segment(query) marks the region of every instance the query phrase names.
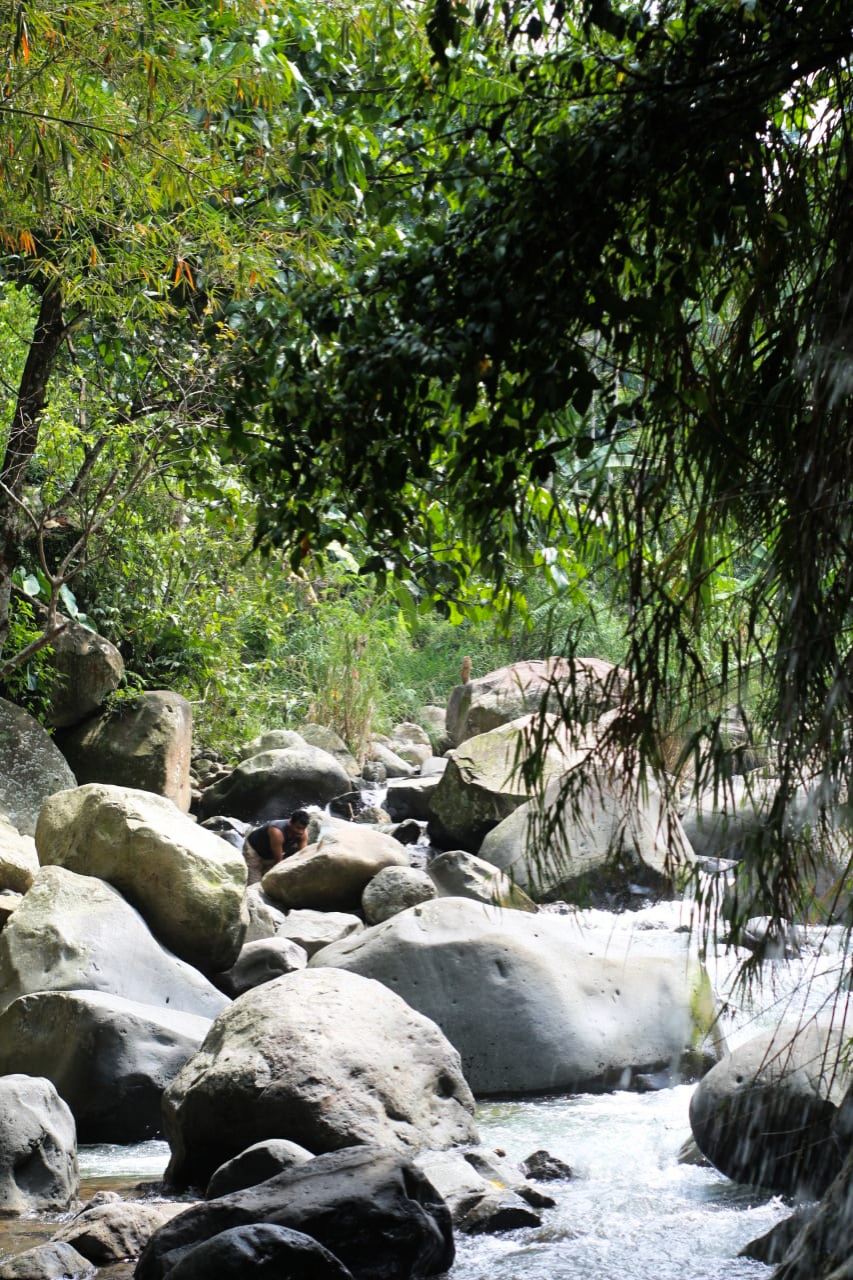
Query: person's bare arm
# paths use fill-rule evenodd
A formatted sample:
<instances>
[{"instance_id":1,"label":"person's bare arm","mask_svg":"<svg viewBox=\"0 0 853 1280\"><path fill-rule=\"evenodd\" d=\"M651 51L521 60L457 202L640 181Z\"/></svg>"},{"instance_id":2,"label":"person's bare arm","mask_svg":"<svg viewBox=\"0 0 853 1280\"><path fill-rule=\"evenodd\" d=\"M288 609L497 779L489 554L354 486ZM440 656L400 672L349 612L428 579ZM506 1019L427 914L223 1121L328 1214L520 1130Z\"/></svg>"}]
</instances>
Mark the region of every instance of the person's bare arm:
<instances>
[{"instance_id":1,"label":"person's bare arm","mask_svg":"<svg viewBox=\"0 0 853 1280\"><path fill-rule=\"evenodd\" d=\"M281 861L283 857L284 843L284 834L281 829L271 826L268 830L270 849L274 862L277 863Z\"/></svg>"}]
</instances>

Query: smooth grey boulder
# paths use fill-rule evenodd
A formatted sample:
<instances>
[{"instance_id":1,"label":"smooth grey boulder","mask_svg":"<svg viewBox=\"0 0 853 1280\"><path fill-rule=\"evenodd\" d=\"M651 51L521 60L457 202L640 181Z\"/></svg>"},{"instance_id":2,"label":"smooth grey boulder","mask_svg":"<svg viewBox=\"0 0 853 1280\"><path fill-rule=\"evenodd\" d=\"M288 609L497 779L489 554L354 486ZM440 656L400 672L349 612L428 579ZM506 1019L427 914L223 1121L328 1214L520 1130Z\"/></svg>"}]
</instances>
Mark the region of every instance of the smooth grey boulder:
<instances>
[{"instance_id":1,"label":"smooth grey boulder","mask_svg":"<svg viewBox=\"0 0 853 1280\"><path fill-rule=\"evenodd\" d=\"M830 1022L799 1025L788 1023L754 1038L717 1063L697 1086L690 1103L690 1123L698 1147L717 1169L734 1180L809 1199L821 1195L840 1171L847 1146L837 1143L832 1127L851 1076L843 1058L848 1035Z\"/></svg>"},{"instance_id":2,"label":"smooth grey boulder","mask_svg":"<svg viewBox=\"0 0 853 1280\"><path fill-rule=\"evenodd\" d=\"M433 898L437 895L436 887L427 872L411 867L385 867L369 882L363 892L361 906L368 925L380 923L398 912Z\"/></svg>"},{"instance_id":3,"label":"smooth grey boulder","mask_svg":"<svg viewBox=\"0 0 853 1280\"><path fill-rule=\"evenodd\" d=\"M216 1170L212 1176L205 1192L205 1199L212 1199L254 1186L313 1158L313 1154L297 1144L284 1139L269 1139L252 1145Z\"/></svg>"},{"instance_id":4,"label":"smooth grey boulder","mask_svg":"<svg viewBox=\"0 0 853 1280\"><path fill-rule=\"evenodd\" d=\"M419 771L425 762L433 756L432 747L428 733L418 724L407 721L394 726L387 744L402 760Z\"/></svg>"},{"instance_id":5,"label":"smooth grey boulder","mask_svg":"<svg viewBox=\"0 0 853 1280\"><path fill-rule=\"evenodd\" d=\"M321 749L333 755L340 763L349 777L354 779L359 773L359 764L339 735L325 726L311 722L303 724L299 731L308 744Z\"/></svg>"},{"instance_id":6,"label":"smooth grey boulder","mask_svg":"<svg viewBox=\"0 0 853 1280\"><path fill-rule=\"evenodd\" d=\"M132 1001L169 1008L211 1018L231 1002L192 966L171 954L154 939L142 918L111 885L93 877L79 875L58 866L42 867L27 893L0 935L0 1012L22 995L51 990L92 990L109 992Z\"/></svg>"},{"instance_id":7,"label":"smooth grey boulder","mask_svg":"<svg viewBox=\"0 0 853 1280\"><path fill-rule=\"evenodd\" d=\"M0 1214L7 1215L66 1210L77 1196L79 1185L75 1124L72 1113L49 1080L22 1074L0 1075Z\"/></svg>"},{"instance_id":8,"label":"smooth grey boulder","mask_svg":"<svg viewBox=\"0 0 853 1280\"><path fill-rule=\"evenodd\" d=\"M118 649L111 642L75 621L66 619L64 630L51 642L49 662L60 677L51 688L47 718L49 725L62 728L77 724L98 710L110 694L118 688L124 676L124 662Z\"/></svg>"},{"instance_id":9,"label":"smooth grey boulder","mask_svg":"<svg viewBox=\"0 0 853 1280\"><path fill-rule=\"evenodd\" d=\"M368 760L381 764L388 779L401 778L409 778L417 774L419 766L408 762L389 743L374 739L370 743L367 750Z\"/></svg>"},{"instance_id":10,"label":"smooth grey boulder","mask_svg":"<svg viewBox=\"0 0 853 1280\"><path fill-rule=\"evenodd\" d=\"M454 1261L454 1247L449 1210L422 1173L397 1151L366 1144L325 1154L257 1186L194 1206L155 1233L141 1257L134 1280L162 1280L171 1277L181 1249L198 1244L231 1229L261 1222L301 1231L318 1241L350 1269L356 1280L387 1280L444 1275Z\"/></svg>"},{"instance_id":11,"label":"smooth grey boulder","mask_svg":"<svg viewBox=\"0 0 853 1280\"><path fill-rule=\"evenodd\" d=\"M487 833L529 799L531 792L520 765L531 755L537 717L524 716L465 741L461 746L448 753L448 764L431 796L428 832L431 841L442 849L462 848L476 853ZM573 730L552 717L548 721L550 739L542 754L542 778L545 783L565 772L578 759Z\"/></svg>"},{"instance_id":12,"label":"smooth grey boulder","mask_svg":"<svg viewBox=\"0 0 853 1280\"><path fill-rule=\"evenodd\" d=\"M277 930L277 935L291 940L305 950L309 958L319 950L333 942L362 931L364 927L362 920L356 915L344 912L304 909L287 912Z\"/></svg>"},{"instance_id":13,"label":"smooth grey boulder","mask_svg":"<svg viewBox=\"0 0 853 1280\"><path fill-rule=\"evenodd\" d=\"M282 729L266 730L238 749L237 756L239 761L246 760L264 752L278 750L297 749L307 745L307 740L298 731Z\"/></svg>"},{"instance_id":14,"label":"smooth grey boulder","mask_svg":"<svg viewBox=\"0 0 853 1280\"><path fill-rule=\"evenodd\" d=\"M248 1280L341 1280L354 1280L351 1272L331 1253L309 1235L266 1222L231 1228L185 1250L178 1250L167 1274L174 1280Z\"/></svg>"},{"instance_id":15,"label":"smooth grey boulder","mask_svg":"<svg viewBox=\"0 0 853 1280\"><path fill-rule=\"evenodd\" d=\"M400 821L411 818L421 821L429 820L431 801L440 780L441 773L437 772L426 777L398 778L391 780L388 785L384 803L385 809L393 821Z\"/></svg>"},{"instance_id":16,"label":"smooth grey boulder","mask_svg":"<svg viewBox=\"0 0 853 1280\"><path fill-rule=\"evenodd\" d=\"M37 820L44 800L53 793L76 785L76 779L64 757L42 726L22 709L0 697L0 813L23 835L34 836Z\"/></svg>"},{"instance_id":17,"label":"smooth grey boulder","mask_svg":"<svg viewBox=\"0 0 853 1280\"><path fill-rule=\"evenodd\" d=\"M21 1073L48 1078L73 1112L79 1141L90 1143L131 1143L151 1138L160 1132L162 1093L187 1059L198 1049L210 1025L210 1019L170 1009L140 1004L106 992L84 991L43 991L18 998L0 1014L0 1073Z\"/></svg>"},{"instance_id":18,"label":"smooth grey boulder","mask_svg":"<svg viewBox=\"0 0 853 1280\"><path fill-rule=\"evenodd\" d=\"M437 1027L380 984L332 969L308 969L289 974L246 993L215 1021L199 1052L189 1060L163 1096L164 1130L173 1152L165 1178L176 1186L205 1185L215 1169L253 1143L274 1137L286 1138L317 1153L360 1143L376 1143L404 1150L427 1146L439 1148L474 1139L473 1099L461 1071L458 1055Z\"/></svg>"},{"instance_id":19,"label":"smooth grey boulder","mask_svg":"<svg viewBox=\"0 0 853 1280\"><path fill-rule=\"evenodd\" d=\"M281 861L263 876L261 883L265 894L279 904L288 908L349 912L359 908L363 891L372 878L386 866L408 866L410 859L404 847L390 836L357 824L331 818L323 820L319 836L314 836L315 824L311 825L309 837L316 841L303 850Z\"/></svg>"},{"instance_id":20,"label":"smooth grey boulder","mask_svg":"<svg viewBox=\"0 0 853 1280\"><path fill-rule=\"evenodd\" d=\"M704 1043L716 1015L706 973L686 956L644 954L639 941L608 955L609 938L584 929L575 918L507 911L465 899L440 898L410 909L314 955L307 971L327 965L379 980L439 1026L461 1055L465 1077L476 1095L628 1087L634 1074L656 1070L677 1071L686 1058L695 1067L696 1056L716 1052Z\"/></svg>"},{"instance_id":21,"label":"smooth grey boulder","mask_svg":"<svg viewBox=\"0 0 853 1280\"><path fill-rule=\"evenodd\" d=\"M137 1259L154 1231L186 1209L185 1203L154 1203L138 1200L122 1200L117 1197L115 1201L87 1206L56 1231L51 1239L55 1242L71 1245L86 1259L98 1266L106 1266L127 1259Z\"/></svg>"},{"instance_id":22,"label":"smooth grey boulder","mask_svg":"<svg viewBox=\"0 0 853 1280\"><path fill-rule=\"evenodd\" d=\"M463 850L444 851L428 863L427 872L439 896L468 898L494 906L536 913L538 908L528 895L505 874L490 863Z\"/></svg>"},{"instance_id":23,"label":"smooth grey boulder","mask_svg":"<svg viewBox=\"0 0 853 1280\"><path fill-rule=\"evenodd\" d=\"M36 828L36 844L42 865L57 865L82 875L95 876L113 885L142 914L155 936L175 954L206 973L228 968L239 955L249 918L243 903L248 869L241 854L215 834L202 829L167 799L149 792L99 784L91 784L54 795L45 802Z\"/></svg>"},{"instance_id":24,"label":"smooth grey boulder","mask_svg":"<svg viewBox=\"0 0 853 1280\"><path fill-rule=\"evenodd\" d=\"M283 975L306 967L308 957L306 950L285 936L262 939L246 944L242 949L234 965L228 970L217 975L217 986L232 998Z\"/></svg>"},{"instance_id":25,"label":"smooth grey boulder","mask_svg":"<svg viewBox=\"0 0 853 1280\"><path fill-rule=\"evenodd\" d=\"M560 900L587 905L600 902L604 906L638 904L650 894L671 897L692 866L695 858L677 817L651 777L636 785L625 770L599 763L585 750L577 752L573 789L564 797L562 779L553 779L545 789L543 808L537 800L522 805L484 837L478 855L504 872L536 902ZM547 814L551 830L542 824L542 813ZM587 773L579 772L587 761Z\"/></svg>"},{"instance_id":26,"label":"smooth grey boulder","mask_svg":"<svg viewBox=\"0 0 853 1280\"><path fill-rule=\"evenodd\" d=\"M596 719L603 713L619 704L626 688L626 673L603 660L580 658L573 659L551 658L514 663L459 685L452 690L446 712L446 732L452 746L456 747L469 738L488 732L520 717L539 713L545 705L560 715L567 706L572 720L585 722Z\"/></svg>"},{"instance_id":27,"label":"smooth grey boulder","mask_svg":"<svg viewBox=\"0 0 853 1280\"><path fill-rule=\"evenodd\" d=\"M217 814L226 814L245 821L261 823L288 815L297 808L315 805L322 807L350 787L349 778L339 761L332 754L310 745L263 752L244 761L225 778L202 792L199 816L204 819Z\"/></svg>"},{"instance_id":28,"label":"smooth grey boulder","mask_svg":"<svg viewBox=\"0 0 853 1280\"><path fill-rule=\"evenodd\" d=\"M0 1280L88 1280L96 1275L96 1268L70 1244L58 1242L50 1242L32 1248L14 1256L3 1259L0 1263Z\"/></svg>"},{"instance_id":29,"label":"smooth grey boulder","mask_svg":"<svg viewBox=\"0 0 853 1280\"><path fill-rule=\"evenodd\" d=\"M170 800L185 813L189 810L191 795L190 771L192 734L192 709L187 699L172 691L145 691L131 702L125 701L78 726L57 733L57 743L81 784L96 782L153 792Z\"/></svg>"},{"instance_id":30,"label":"smooth grey boulder","mask_svg":"<svg viewBox=\"0 0 853 1280\"><path fill-rule=\"evenodd\" d=\"M10 890L24 894L30 886L39 867L39 862L34 841L32 836L22 834L0 815L0 890Z\"/></svg>"}]
</instances>

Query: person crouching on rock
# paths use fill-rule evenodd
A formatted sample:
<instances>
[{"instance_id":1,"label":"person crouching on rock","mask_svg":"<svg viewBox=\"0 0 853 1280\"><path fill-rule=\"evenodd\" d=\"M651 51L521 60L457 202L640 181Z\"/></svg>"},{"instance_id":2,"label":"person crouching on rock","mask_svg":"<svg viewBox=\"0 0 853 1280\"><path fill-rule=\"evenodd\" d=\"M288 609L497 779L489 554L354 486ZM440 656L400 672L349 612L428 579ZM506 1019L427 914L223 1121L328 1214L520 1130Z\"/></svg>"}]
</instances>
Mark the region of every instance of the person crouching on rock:
<instances>
[{"instance_id":1,"label":"person crouching on rock","mask_svg":"<svg viewBox=\"0 0 853 1280\"><path fill-rule=\"evenodd\" d=\"M268 870L281 861L305 848L308 842L308 826L310 818L306 810L295 810L289 819L270 821L254 829L247 835L243 850L249 871L248 884L257 883Z\"/></svg>"}]
</instances>

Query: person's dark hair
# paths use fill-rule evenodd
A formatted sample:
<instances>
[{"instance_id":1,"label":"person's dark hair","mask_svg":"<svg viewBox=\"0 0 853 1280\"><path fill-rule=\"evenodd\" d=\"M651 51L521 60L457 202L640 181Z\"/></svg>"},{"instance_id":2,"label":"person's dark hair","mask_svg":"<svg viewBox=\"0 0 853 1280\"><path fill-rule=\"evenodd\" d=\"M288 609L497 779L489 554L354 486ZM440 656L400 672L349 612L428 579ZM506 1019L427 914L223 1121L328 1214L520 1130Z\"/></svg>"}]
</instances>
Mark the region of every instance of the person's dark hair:
<instances>
[{"instance_id":1,"label":"person's dark hair","mask_svg":"<svg viewBox=\"0 0 853 1280\"><path fill-rule=\"evenodd\" d=\"M289 821L292 822L296 822L307 827L310 821L310 815L305 809L298 809L291 814Z\"/></svg>"}]
</instances>

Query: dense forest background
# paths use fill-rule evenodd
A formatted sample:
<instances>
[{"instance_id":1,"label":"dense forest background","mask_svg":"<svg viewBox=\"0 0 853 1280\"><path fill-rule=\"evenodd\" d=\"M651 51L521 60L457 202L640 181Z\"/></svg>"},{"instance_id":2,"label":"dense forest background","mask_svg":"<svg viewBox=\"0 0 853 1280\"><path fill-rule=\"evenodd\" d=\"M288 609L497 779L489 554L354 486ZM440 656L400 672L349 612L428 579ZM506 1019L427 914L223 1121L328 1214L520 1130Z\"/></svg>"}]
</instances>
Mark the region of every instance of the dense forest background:
<instances>
[{"instance_id":1,"label":"dense forest background","mask_svg":"<svg viewBox=\"0 0 853 1280\"><path fill-rule=\"evenodd\" d=\"M37 709L50 671L47 649L63 614L82 617L122 648L134 687L169 685L192 698L201 739L226 746L268 724L322 718L351 739L445 697L467 652L477 673L518 657L584 653L624 664L632 681L610 737L656 768L694 759L697 786L724 775L732 709L771 756L779 787L765 856L782 897L794 857L787 809L805 780L818 796L816 825L847 796L852 666L851 236L850 21L840 4L768 0L547 3L307 3L28 2L5 17L0 125L0 639L2 692Z\"/></svg>"}]
</instances>

